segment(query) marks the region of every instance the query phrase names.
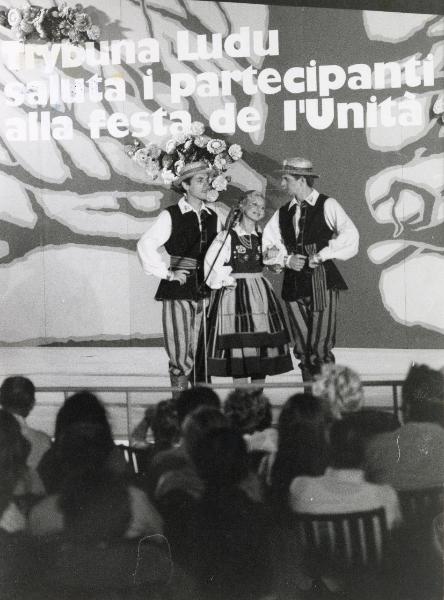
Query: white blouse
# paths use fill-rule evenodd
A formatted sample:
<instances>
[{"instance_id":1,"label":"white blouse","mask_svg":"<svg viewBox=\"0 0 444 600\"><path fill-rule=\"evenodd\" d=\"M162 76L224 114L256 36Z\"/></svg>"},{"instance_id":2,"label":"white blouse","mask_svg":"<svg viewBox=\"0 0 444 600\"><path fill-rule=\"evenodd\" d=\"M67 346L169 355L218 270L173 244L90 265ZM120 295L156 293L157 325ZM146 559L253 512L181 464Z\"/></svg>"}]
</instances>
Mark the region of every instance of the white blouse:
<instances>
[{"instance_id":1,"label":"white blouse","mask_svg":"<svg viewBox=\"0 0 444 600\"><path fill-rule=\"evenodd\" d=\"M232 267L228 263L231 257L231 236L229 232L225 231L221 231L213 241L206 254L204 264L205 277L208 286L213 289L219 289L225 286L235 285L236 279L231 275ZM238 235L243 236L249 235L239 223L233 229ZM252 231L251 235L258 235L256 231Z\"/></svg>"}]
</instances>

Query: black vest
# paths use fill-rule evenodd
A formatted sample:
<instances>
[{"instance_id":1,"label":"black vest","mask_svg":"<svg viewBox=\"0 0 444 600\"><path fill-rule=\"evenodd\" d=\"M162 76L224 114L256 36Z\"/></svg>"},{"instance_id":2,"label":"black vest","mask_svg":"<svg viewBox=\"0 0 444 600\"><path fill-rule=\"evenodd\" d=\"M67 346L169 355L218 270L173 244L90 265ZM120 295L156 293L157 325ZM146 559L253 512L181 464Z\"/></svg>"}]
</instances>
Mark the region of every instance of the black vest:
<instances>
[{"instance_id":1,"label":"black vest","mask_svg":"<svg viewBox=\"0 0 444 600\"><path fill-rule=\"evenodd\" d=\"M315 243L317 252L327 246L334 233L328 226L324 217L324 206L327 196L320 194L314 206L307 204L306 211L306 216L303 228L296 239L293 218L289 212L289 202L279 209L279 223L281 235L288 254L303 254L309 256L304 246ZM312 296L312 274L313 270L308 268L308 258L301 272L286 268L284 274L282 293L282 298L287 301L293 301L299 298ZM323 263L325 268L327 281L327 288L341 290L348 289L346 284L335 264L332 260L328 260ZM303 238L303 250L299 245Z\"/></svg>"},{"instance_id":2,"label":"black vest","mask_svg":"<svg viewBox=\"0 0 444 600\"><path fill-rule=\"evenodd\" d=\"M164 246L170 256L183 257L196 259L198 264L197 269L191 269L185 284L181 285L176 281L161 280L155 296L155 300L178 299L197 300L201 297L209 295L210 290L206 285L202 286L204 279L204 273L203 264L206 251L217 234L217 215L212 209L205 219L206 237L206 243L202 243L202 237L197 216L194 211L182 213L178 205L173 205L166 209L170 214L172 223L171 234Z\"/></svg>"},{"instance_id":3,"label":"black vest","mask_svg":"<svg viewBox=\"0 0 444 600\"><path fill-rule=\"evenodd\" d=\"M233 269L233 273L261 273L263 270L261 240L261 234L256 235L242 236L240 237L233 229L230 231L231 239L231 254L230 265ZM247 242L246 246L242 241L242 237Z\"/></svg>"}]
</instances>

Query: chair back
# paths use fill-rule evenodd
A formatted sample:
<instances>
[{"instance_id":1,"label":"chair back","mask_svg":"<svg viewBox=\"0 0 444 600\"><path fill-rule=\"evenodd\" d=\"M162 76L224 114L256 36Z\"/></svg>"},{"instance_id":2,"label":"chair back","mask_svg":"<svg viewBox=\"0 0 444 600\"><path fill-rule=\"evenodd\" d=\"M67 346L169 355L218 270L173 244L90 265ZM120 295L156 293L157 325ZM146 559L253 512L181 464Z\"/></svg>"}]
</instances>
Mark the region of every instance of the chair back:
<instances>
[{"instance_id":1,"label":"chair back","mask_svg":"<svg viewBox=\"0 0 444 600\"><path fill-rule=\"evenodd\" d=\"M137 448L124 444L120 444L117 446L122 453L125 460L132 474L139 476L144 474L146 470L148 461L149 453L149 449Z\"/></svg>"},{"instance_id":2,"label":"chair back","mask_svg":"<svg viewBox=\"0 0 444 600\"><path fill-rule=\"evenodd\" d=\"M381 507L373 510L338 514L318 514L296 513L294 517L296 526L305 549L313 556L326 563L337 565L344 569L355 567L376 568L382 565L385 558L388 536L385 509Z\"/></svg>"}]
</instances>

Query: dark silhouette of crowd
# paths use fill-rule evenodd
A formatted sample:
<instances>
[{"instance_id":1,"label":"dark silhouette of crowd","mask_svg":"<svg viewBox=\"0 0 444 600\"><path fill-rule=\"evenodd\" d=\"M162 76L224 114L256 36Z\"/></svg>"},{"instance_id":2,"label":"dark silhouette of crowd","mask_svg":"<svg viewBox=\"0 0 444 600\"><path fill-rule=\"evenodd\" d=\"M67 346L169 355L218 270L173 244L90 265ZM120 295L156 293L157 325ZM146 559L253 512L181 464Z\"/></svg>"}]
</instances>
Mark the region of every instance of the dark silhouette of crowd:
<instances>
[{"instance_id":1,"label":"dark silhouette of crowd","mask_svg":"<svg viewBox=\"0 0 444 600\"><path fill-rule=\"evenodd\" d=\"M346 367L326 367L318 377L311 393L294 393L278 411L260 390L233 390L223 404L212 388L200 386L183 391L180 396L148 407L130 442L137 459L137 469L127 448L115 443L105 406L93 393L83 390L67 398L57 413L53 440L29 426L27 418L35 403L35 389L29 378L15 376L5 379L0 390L0 598L7 600L98 600L119 599L194 600L292 600L336 598L417 600L442 598L444 447L444 375L424 365L412 365L403 383L401 419L390 410L368 408L358 375ZM359 514L382 514L383 530L372 538L383 559L351 567L347 556L331 555L332 531L326 523L320 529L315 552L302 533L301 520ZM410 500L428 495L433 499L418 512L411 508ZM350 528L350 540L363 534Z\"/></svg>"}]
</instances>

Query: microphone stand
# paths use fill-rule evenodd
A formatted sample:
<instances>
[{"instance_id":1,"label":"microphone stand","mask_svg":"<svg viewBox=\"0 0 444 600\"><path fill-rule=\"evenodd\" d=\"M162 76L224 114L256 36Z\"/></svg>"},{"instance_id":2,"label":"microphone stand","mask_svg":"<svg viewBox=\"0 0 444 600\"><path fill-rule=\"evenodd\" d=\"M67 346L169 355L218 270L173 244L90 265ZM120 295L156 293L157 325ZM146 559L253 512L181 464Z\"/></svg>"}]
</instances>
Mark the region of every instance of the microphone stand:
<instances>
[{"instance_id":1,"label":"microphone stand","mask_svg":"<svg viewBox=\"0 0 444 600\"><path fill-rule=\"evenodd\" d=\"M222 231L226 229L226 234L216 255L210 266L208 272L203 281L199 286L198 291L200 297L202 294L203 312L202 318L203 320L203 330L204 362L204 371L205 383L208 383L207 347L206 315L206 306L204 292L204 288L209 277L212 272L220 254L227 240L231 230L240 216L240 209L236 208L231 210L227 217L226 223Z\"/></svg>"}]
</instances>

